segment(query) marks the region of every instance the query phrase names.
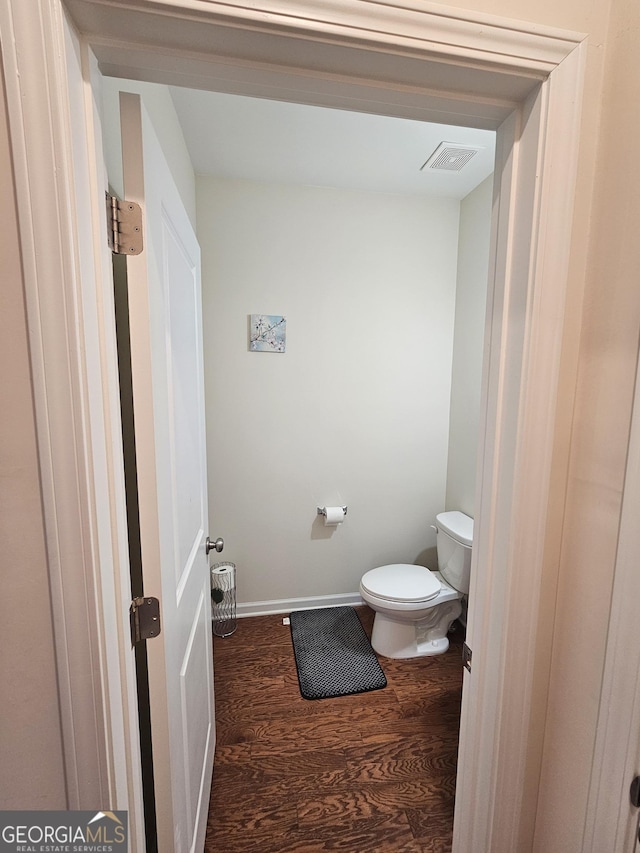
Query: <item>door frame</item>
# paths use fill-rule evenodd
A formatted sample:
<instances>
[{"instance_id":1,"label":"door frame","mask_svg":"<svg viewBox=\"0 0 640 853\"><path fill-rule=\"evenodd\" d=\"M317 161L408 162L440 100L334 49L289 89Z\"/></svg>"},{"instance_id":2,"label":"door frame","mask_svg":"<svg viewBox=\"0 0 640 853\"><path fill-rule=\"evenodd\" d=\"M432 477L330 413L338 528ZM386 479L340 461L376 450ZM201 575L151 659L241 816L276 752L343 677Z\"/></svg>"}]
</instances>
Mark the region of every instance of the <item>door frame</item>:
<instances>
[{"instance_id":1,"label":"door frame","mask_svg":"<svg viewBox=\"0 0 640 853\"><path fill-rule=\"evenodd\" d=\"M636 849L634 841L639 812L630 803L630 787L632 779L640 773L640 644L629 641L637 635L640 598L640 574L638 570L638 555L640 551L640 529L637 522L637 512L640 505L640 361L636 370L636 382L624 487L602 690L601 694L583 849L586 853L598 853L603 850L631 851Z\"/></svg>"},{"instance_id":2,"label":"door frame","mask_svg":"<svg viewBox=\"0 0 640 853\"><path fill-rule=\"evenodd\" d=\"M123 621L128 583L114 346L108 281L99 261L104 216L94 167L74 156L83 137L88 151L96 150L88 66L93 50L105 73L357 109L493 128L498 132L490 291L483 391L485 419L481 429L472 597L467 638L474 652L473 673L465 676L453 850L525 849L533 834L558 570L564 457L552 461L554 450L566 440L569 424L559 416L557 395L566 325L565 307L585 55L585 36L440 6L396 0L337 0L319 5L309 0L286 2L259 0L247 6L240 0L31 0L11 0L0 7L0 28L19 213L50 576L52 584L69 808L89 807L86 780L97 779L105 806L132 809L136 803L136 738L131 699L131 672ZM68 69L76 51L84 77L75 88ZM563 375L563 387L574 387L573 376Z\"/></svg>"}]
</instances>

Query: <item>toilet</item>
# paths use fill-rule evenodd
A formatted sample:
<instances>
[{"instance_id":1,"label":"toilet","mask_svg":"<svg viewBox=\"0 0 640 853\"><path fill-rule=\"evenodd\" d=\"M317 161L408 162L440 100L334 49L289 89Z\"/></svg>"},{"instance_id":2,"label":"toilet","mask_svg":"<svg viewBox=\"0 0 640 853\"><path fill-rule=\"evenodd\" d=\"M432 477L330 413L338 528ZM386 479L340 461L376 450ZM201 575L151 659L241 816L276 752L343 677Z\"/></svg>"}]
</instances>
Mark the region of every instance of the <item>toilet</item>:
<instances>
[{"instance_id":1,"label":"toilet","mask_svg":"<svg viewBox=\"0 0 640 853\"><path fill-rule=\"evenodd\" d=\"M422 566L406 564L393 564L375 568L365 573L360 582L360 596L375 612L371 643L376 653L389 658L411 658L445 653L449 646L448 633L452 624L461 614L463 597L468 595L473 534L473 519L458 510L438 514L436 518L438 571L432 571Z\"/></svg>"}]
</instances>

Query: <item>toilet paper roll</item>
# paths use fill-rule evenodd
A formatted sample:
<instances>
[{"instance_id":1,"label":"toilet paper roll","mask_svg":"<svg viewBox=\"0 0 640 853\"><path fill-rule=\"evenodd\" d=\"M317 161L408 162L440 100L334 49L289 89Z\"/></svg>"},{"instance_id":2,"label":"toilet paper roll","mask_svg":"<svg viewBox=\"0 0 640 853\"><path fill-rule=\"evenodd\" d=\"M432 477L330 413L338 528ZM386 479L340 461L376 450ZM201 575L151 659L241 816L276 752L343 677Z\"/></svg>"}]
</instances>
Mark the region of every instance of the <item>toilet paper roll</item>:
<instances>
[{"instance_id":1,"label":"toilet paper roll","mask_svg":"<svg viewBox=\"0 0 640 853\"><path fill-rule=\"evenodd\" d=\"M336 526L342 523L345 516L344 510L340 505L335 507L325 507L326 513L324 520L324 526Z\"/></svg>"},{"instance_id":2,"label":"toilet paper roll","mask_svg":"<svg viewBox=\"0 0 640 853\"><path fill-rule=\"evenodd\" d=\"M218 563L211 567L211 582L212 588L217 588L225 592L235 589L235 564L231 563Z\"/></svg>"}]
</instances>

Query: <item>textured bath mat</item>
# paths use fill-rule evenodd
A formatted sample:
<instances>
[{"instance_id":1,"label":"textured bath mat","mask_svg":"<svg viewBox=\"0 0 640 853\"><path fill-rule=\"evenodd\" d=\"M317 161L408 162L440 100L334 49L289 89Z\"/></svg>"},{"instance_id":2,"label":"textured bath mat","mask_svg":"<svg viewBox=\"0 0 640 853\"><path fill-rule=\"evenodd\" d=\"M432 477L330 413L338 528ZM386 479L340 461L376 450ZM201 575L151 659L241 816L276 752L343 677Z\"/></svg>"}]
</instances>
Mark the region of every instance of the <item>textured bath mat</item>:
<instances>
[{"instance_id":1,"label":"textured bath mat","mask_svg":"<svg viewBox=\"0 0 640 853\"><path fill-rule=\"evenodd\" d=\"M330 698L385 688L387 681L356 612L352 607L334 607L311 610L294 611L290 615L292 638L300 688L303 697L307 699Z\"/></svg>"}]
</instances>

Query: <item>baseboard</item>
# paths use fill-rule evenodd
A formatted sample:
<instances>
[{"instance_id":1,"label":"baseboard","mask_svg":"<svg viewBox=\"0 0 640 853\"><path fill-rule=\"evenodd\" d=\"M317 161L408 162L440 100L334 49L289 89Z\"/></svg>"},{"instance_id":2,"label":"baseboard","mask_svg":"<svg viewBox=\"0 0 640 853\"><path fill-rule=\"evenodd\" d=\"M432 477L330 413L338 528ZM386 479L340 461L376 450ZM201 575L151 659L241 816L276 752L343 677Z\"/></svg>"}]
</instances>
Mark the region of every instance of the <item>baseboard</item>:
<instances>
[{"instance_id":1,"label":"baseboard","mask_svg":"<svg viewBox=\"0 0 640 853\"><path fill-rule=\"evenodd\" d=\"M300 598L238 603L236 607L236 614L238 618L286 613L296 610L315 609L324 607L345 606L359 606L365 603L358 593L346 593L342 594Z\"/></svg>"}]
</instances>

